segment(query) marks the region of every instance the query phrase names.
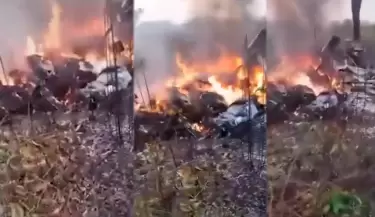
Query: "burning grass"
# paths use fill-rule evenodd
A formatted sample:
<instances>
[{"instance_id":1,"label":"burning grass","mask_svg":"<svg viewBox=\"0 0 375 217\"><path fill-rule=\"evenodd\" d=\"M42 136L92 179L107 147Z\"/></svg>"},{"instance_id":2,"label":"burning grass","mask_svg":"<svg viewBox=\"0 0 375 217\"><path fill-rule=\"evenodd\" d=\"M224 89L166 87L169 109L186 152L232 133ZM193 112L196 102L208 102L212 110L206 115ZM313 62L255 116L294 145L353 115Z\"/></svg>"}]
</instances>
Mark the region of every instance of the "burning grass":
<instances>
[{"instance_id":1,"label":"burning grass","mask_svg":"<svg viewBox=\"0 0 375 217\"><path fill-rule=\"evenodd\" d=\"M268 128L268 177L270 193L268 212L270 216L277 217L281 216L298 217L339 216L356 216L360 217L371 216L371 210L370 206L374 204L375 163L373 159L375 151L371 145L375 137L371 131L369 125L362 122L350 123L345 127L334 122L326 123L318 121L311 123L289 124ZM356 208L354 204L343 204L340 198L347 197L341 195L348 195L353 198L360 198L360 203Z\"/></svg>"}]
</instances>

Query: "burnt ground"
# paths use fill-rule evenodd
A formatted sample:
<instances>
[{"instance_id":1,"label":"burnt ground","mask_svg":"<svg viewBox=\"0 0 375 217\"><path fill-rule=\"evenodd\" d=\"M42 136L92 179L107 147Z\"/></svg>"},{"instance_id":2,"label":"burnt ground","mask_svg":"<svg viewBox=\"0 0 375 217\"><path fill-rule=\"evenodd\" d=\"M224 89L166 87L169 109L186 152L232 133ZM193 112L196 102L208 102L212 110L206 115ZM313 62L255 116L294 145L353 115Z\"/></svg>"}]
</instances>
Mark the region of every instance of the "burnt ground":
<instances>
[{"instance_id":1,"label":"burnt ground","mask_svg":"<svg viewBox=\"0 0 375 217\"><path fill-rule=\"evenodd\" d=\"M328 122L319 121L302 123L286 123L268 128L268 178L270 190L268 209L269 216L308 217L318 217L323 215L323 207L328 193L333 191L354 192L372 205L375 204L375 162L374 158L375 152L373 145L375 141L374 116L370 114L361 114L361 117L352 117L345 126L332 121Z\"/></svg>"},{"instance_id":2,"label":"burnt ground","mask_svg":"<svg viewBox=\"0 0 375 217\"><path fill-rule=\"evenodd\" d=\"M137 192L134 198L134 216L144 217L155 216L205 216L209 217L218 216L266 216L267 184L265 170L258 161L256 169L250 167L247 145L233 139L212 139L200 140L177 139L171 141L155 142L146 145L146 149L137 155L135 172L137 187Z\"/></svg>"}]
</instances>

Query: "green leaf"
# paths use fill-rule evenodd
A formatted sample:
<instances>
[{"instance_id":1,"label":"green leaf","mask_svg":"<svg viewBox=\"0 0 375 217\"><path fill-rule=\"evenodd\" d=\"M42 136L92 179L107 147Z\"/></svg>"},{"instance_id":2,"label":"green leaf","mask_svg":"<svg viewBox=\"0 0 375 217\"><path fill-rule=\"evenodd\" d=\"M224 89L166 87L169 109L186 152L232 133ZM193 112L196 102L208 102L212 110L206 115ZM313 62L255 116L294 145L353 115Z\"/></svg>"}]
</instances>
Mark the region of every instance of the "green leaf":
<instances>
[{"instance_id":1,"label":"green leaf","mask_svg":"<svg viewBox=\"0 0 375 217\"><path fill-rule=\"evenodd\" d=\"M327 214L328 213L334 214L336 216L340 216L347 215L351 216L360 214L360 216L367 216L365 215L361 215L367 213L367 211L365 211L365 206L361 198L358 196L354 194L346 192L338 191L340 192L333 192L328 202L329 208L329 210L326 205L323 209L323 213Z\"/></svg>"}]
</instances>

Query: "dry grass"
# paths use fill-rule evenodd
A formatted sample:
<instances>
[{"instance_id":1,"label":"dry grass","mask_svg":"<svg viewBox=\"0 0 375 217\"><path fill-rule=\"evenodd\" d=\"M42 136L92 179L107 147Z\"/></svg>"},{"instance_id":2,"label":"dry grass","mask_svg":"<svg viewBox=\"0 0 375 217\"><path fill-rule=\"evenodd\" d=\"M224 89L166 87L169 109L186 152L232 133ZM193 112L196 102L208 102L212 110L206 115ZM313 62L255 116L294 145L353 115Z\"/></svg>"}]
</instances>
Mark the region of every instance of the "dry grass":
<instances>
[{"instance_id":1,"label":"dry grass","mask_svg":"<svg viewBox=\"0 0 375 217\"><path fill-rule=\"evenodd\" d=\"M214 141L197 142L179 141L176 143L160 143L148 144L146 150L138 154L136 175L139 179L135 181L140 184L137 188L138 193L135 198L134 205L134 216L141 217L174 216L187 217L213 217L258 216L261 214L249 215L256 212L247 201L252 194L261 192L258 187L259 192L252 192L246 187L253 184L249 179L247 183L237 182L236 178L242 171L238 168L240 159L243 152L235 149L235 145L231 146L234 149L226 149L219 145L213 148ZM243 190L236 191L234 185L243 185ZM242 196L248 203L242 204L237 201ZM242 165L242 169L246 166ZM265 190L263 193L266 196Z\"/></svg>"},{"instance_id":2,"label":"dry grass","mask_svg":"<svg viewBox=\"0 0 375 217\"><path fill-rule=\"evenodd\" d=\"M83 211L81 202L85 193L86 189L81 188L80 166L84 159L78 150L80 141L75 132L69 129L59 129L55 128L47 133L41 133L30 135L9 132L0 136L0 212L0 216L6 216L19 217L28 216L32 217L45 216L72 216Z\"/></svg>"},{"instance_id":3,"label":"dry grass","mask_svg":"<svg viewBox=\"0 0 375 217\"><path fill-rule=\"evenodd\" d=\"M273 217L320 217L328 192L334 189L353 191L372 202L374 200L375 164L373 143L375 139L370 125L363 123L350 123L344 128L332 123L315 122L313 123L287 124L268 129L268 175L269 195L268 214ZM197 142L180 141L169 143L150 143L143 152L139 153L134 163L135 170L133 210L133 216L141 217L168 216L194 217L199 216L215 216L219 217L246 216L254 212L248 202L263 197L263 182L258 186L257 182L239 178L245 176L256 177L245 170L246 152L243 145L228 144L230 148L224 148L222 141ZM83 142L73 129L60 127L43 134L26 135L9 133L0 136L0 216L24 217L55 216L97 216L92 209L88 195L92 195L81 170L86 157L80 148Z\"/></svg>"},{"instance_id":4,"label":"dry grass","mask_svg":"<svg viewBox=\"0 0 375 217\"><path fill-rule=\"evenodd\" d=\"M132 181L132 154L128 149L131 143L125 142L121 147L118 143L117 136L113 136L113 131L114 124L108 124L104 116L99 121L91 122L84 116L77 120L64 119L49 125L35 123L32 134L23 131L30 129L16 125L9 129L1 128L0 141L0 217L6 216L19 217L42 217L46 216L75 217L123 216L130 211L127 203L131 200L131 187L129 183ZM127 138L130 130L127 124L122 131Z\"/></svg>"},{"instance_id":5,"label":"dry grass","mask_svg":"<svg viewBox=\"0 0 375 217\"><path fill-rule=\"evenodd\" d=\"M375 138L370 129L370 126L363 123L349 123L346 127L333 122L314 122L314 123L286 124L282 126L278 126L268 129L268 174L269 194L268 212L270 217L318 217L323 216L323 207L327 201L327 196L331 191L335 190L355 192L363 198L367 199L373 203L374 199L375 186L373 184L375 180L375 161L373 157L375 153L373 145Z\"/></svg>"}]
</instances>

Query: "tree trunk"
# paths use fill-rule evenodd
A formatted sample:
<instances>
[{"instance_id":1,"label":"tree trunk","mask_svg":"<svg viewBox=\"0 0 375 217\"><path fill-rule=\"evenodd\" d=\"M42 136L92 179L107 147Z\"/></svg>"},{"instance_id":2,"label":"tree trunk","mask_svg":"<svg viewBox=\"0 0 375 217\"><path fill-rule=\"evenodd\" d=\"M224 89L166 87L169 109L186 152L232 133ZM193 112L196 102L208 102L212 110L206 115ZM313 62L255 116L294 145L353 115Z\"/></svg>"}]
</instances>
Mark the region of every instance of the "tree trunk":
<instances>
[{"instance_id":1,"label":"tree trunk","mask_svg":"<svg viewBox=\"0 0 375 217\"><path fill-rule=\"evenodd\" d=\"M363 0L351 0L352 11L353 29L353 39L354 41L358 41L361 39L360 24L360 12L362 1Z\"/></svg>"}]
</instances>

